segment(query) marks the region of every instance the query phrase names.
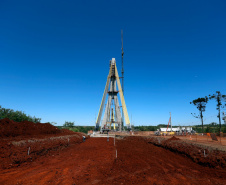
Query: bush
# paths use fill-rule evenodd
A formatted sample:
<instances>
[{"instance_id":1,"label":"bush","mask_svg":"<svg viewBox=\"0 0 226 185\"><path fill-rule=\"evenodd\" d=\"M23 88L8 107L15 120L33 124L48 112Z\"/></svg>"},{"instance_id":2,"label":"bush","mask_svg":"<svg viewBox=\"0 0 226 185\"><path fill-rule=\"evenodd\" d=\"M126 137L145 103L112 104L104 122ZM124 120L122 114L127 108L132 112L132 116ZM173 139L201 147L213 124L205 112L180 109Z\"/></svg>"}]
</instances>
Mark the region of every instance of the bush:
<instances>
[{"instance_id":1,"label":"bush","mask_svg":"<svg viewBox=\"0 0 226 185\"><path fill-rule=\"evenodd\" d=\"M74 122L72 122L64 121L66 122L62 125L65 127L73 127L74 126Z\"/></svg>"}]
</instances>

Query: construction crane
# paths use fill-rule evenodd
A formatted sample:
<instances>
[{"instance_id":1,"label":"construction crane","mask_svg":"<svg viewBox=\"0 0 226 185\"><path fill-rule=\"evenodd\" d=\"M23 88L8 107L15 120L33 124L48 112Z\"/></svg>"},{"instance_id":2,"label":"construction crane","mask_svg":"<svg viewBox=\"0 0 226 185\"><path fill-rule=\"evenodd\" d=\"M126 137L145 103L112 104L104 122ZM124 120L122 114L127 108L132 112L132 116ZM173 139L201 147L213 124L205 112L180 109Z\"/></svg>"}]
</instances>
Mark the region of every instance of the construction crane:
<instances>
[{"instance_id":1,"label":"construction crane","mask_svg":"<svg viewBox=\"0 0 226 185\"><path fill-rule=\"evenodd\" d=\"M124 73L123 58L124 54L123 47L123 30L121 30L121 38L122 46L121 50L122 48L121 59L122 64L121 68L121 72L122 76L121 75L122 87L122 92L124 96ZM124 130L124 115L122 111L122 126Z\"/></svg>"}]
</instances>

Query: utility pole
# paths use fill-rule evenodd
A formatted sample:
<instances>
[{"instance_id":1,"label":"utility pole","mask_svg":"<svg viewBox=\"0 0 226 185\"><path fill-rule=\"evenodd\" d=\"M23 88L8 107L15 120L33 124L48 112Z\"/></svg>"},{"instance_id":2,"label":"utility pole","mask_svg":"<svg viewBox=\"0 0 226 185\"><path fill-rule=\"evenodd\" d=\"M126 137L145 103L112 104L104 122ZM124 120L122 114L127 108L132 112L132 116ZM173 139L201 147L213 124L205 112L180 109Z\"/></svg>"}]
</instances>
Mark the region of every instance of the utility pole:
<instances>
[{"instance_id":1,"label":"utility pole","mask_svg":"<svg viewBox=\"0 0 226 185\"><path fill-rule=\"evenodd\" d=\"M124 53L123 48L123 30L121 30L121 35L122 49L121 47L122 51L121 55L122 59L122 67L121 71L122 75L121 77L122 81L121 79L122 83L122 92L124 96L124 74L123 61L123 57ZM124 113L122 110L122 127L123 129L121 130L124 130Z\"/></svg>"},{"instance_id":2,"label":"utility pole","mask_svg":"<svg viewBox=\"0 0 226 185\"><path fill-rule=\"evenodd\" d=\"M172 133L172 128L171 115L171 111L170 114L170 119L171 131Z\"/></svg>"}]
</instances>

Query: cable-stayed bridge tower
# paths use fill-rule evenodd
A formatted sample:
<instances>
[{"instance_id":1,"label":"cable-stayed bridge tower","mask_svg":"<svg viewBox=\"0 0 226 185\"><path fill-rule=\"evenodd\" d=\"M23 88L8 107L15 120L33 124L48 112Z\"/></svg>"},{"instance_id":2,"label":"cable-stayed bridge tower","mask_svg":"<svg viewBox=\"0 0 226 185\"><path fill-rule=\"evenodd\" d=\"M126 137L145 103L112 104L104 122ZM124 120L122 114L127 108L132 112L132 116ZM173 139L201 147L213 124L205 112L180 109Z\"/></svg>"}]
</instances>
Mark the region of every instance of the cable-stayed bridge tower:
<instances>
[{"instance_id":1,"label":"cable-stayed bridge tower","mask_svg":"<svg viewBox=\"0 0 226 185\"><path fill-rule=\"evenodd\" d=\"M130 127L130 123L128 114L122 89L117 69L116 64L115 58L111 58L113 59L110 62L110 68L109 73L107 79L107 81L102 99L101 104L96 122L96 129L99 129L100 124L103 111L105 102L108 93L108 95L107 102L104 113L103 119L101 125L100 131L111 130L112 123L114 126L114 130L118 130L121 131L122 129L122 112L121 114L118 98L118 92L119 94L122 106L122 110L124 115L126 124L129 129Z\"/></svg>"}]
</instances>

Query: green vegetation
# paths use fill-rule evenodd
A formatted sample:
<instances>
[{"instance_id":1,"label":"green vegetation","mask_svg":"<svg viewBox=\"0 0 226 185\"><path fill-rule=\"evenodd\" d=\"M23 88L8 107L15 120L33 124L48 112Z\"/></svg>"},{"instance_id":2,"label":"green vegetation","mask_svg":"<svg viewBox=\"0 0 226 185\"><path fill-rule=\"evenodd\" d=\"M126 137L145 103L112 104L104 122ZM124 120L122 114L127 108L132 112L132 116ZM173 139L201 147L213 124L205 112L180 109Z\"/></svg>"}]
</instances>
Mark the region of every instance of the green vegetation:
<instances>
[{"instance_id":1,"label":"green vegetation","mask_svg":"<svg viewBox=\"0 0 226 185\"><path fill-rule=\"evenodd\" d=\"M160 124L162 125L152 126L134 126L134 129L132 130L137 131L155 131L160 128L163 127L167 127L167 125L164 125Z\"/></svg>"},{"instance_id":2,"label":"green vegetation","mask_svg":"<svg viewBox=\"0 0 226 185\"><path fill-rule=\"evenodd\" d=\"M76 126L75 127L74 122L64 121L66 122L62 125L64 126L58 126L58 128L62 129L66 129L76 132L82 132L87 134L89 130L94 130L95 128L95 126Z\"/></svg>"},{"instance_id":3,"label":"green vegetation","mask_svg":"<svg viewBox=\"0 0 226 185\"><path fill-rule=\"evenodd\" d=\"M216 94L210 95L209 94L209 99L215 99L217 101L217 105L216 109L218 110L218 114L217 117L219 118L219 122L220 130L219 130L221 133L221 117L220 119L221 112L221 108L224 108L225 104L226 106L225 102L223 106L222 103L222 101L226 101L226 95L223 95L219 92L221 91L216 91Z\"/></svg>"},{"instance_id":4,"label":"green vegetation","mask_svg":"<svg viewBox=\"0 0 226 185\"><path fill-rule=\"evenodd\" d=\"M193 127L194 129L195 130L200 133L200 132L204 133L205 132L214 132L218 133L222 132L226 133L226 125L225 123L222 127L221 122L221 108L224 108L226 105L226 103L222 103L226 101L226 95L223 95L219 92L221 91L216 91L216 94L210 95L209 94L209 98L205 97L206 98L200 98L196 99L189 103L195 105L199 111L200 114L198 116L194 115L196 118L200 118L202 122L202 129L201 131L199 126L195 126ZM204 128L203 121L203 112L205 111L206 105L209 99L210 101L211 99L215 99L217 102L216 109L218 110L218 114L217 116L219 119L219 125L218 125L215 123L210 123L208 126L207 124ZM222 119L226 124L226 118L224 114Z\"/></svg>"},{"instance_id":5,"label":"green vegetation","mask_svg":"<svg viewBox=\"0 0 226 185\"><path fill-rule=\"evenodd\" d=\"M89 130L94 130L95 128L95 126L77 126L67 127L61 126L57 126L58 128L63 129L67 129L71 130L75 132L82 132L87 134Z\"/></svg>"},{"instance_id":6,"label":"green vegetation","mask_svg":"<svg viewBox=\"0 0 226 185\"><path fill-rule=\"evenodd\" d=\"M212 123L204 125L204 133L215 133L219 134L220 130L220 127L219 124L218 124L214 122L212 122ZM201 125L197 125L192 127L196 132L201 133L202 131L202 127ZM222 132L225 133L226 133L226 126L224 123L221 128L222 128Z\"/></svg>"},{"instance_id":7,"label":"green vegetation","mask_svg":"<svg viewBox=\"0 0 226 185\"><path fill-rule=\"evenodd\" d=\"M17 122L26 121L30 121L36 123L41 121L41 118L36 118L35 116L33 117L30 116L25 114L24 112L20 111L14 111L13 109L9 109L3 108L0 105L0 119L8 118L9 119Z\"/></svg>"},{"instance_id":8,"label":"green vegetation","mask_svg":"<svg viewBox=\"0 0 226 185\"><path fill-rule=\"evenodd\" d=\"M63 125L63 127L67 127L72 128L74 126L74 122L70 122L66 121L65 122Z\"/></svg>"}]
</instances>

